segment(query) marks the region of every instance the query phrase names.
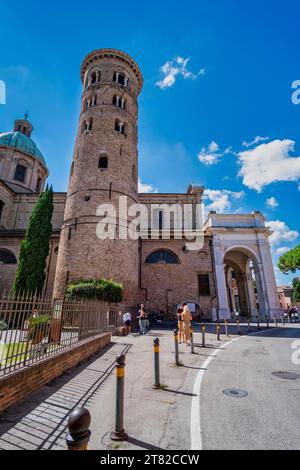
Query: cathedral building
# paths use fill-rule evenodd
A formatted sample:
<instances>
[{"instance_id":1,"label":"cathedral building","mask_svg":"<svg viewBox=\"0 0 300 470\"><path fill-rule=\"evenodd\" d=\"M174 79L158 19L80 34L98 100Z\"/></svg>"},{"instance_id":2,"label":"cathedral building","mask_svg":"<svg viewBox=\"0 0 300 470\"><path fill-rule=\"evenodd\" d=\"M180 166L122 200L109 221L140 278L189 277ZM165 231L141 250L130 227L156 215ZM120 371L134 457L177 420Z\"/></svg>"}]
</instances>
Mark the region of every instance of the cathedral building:
<instances>
[{"instance_id":1,"label":"cathedral building","mask_svg":"<svg viewBox=\"0 0 300 470\"><path fill-rule=\"evenodd\" d=\"M179 237L173 220L168 236L164 236L165 208L176 205L184 210L186 204L194 208L192 219L202 206L203 186L190 185L185 194L142 194L138 192L138 98L143 85L143 78L137 63L125 53L114 49L100 49L89 54L81 65L82 96L79 122L67 193L54 193L53 229L44 291L57 297L62 296L68 284L82 279L105 278L121 282L124 287L124 304L133 307L138 303L145 303L149 309L164 311L169 317L173 316L179 303L187 301L195 315L200 314L205 318L228 318L236 312L246 317L262 314L272 317L280 311L268 238L270 233L260 212L232 215L210 212L203 226L203 243L195 250L188 250L186 236ZM15 122L14 131L0 133L0 293L11 288L17 265L20 247L33 207L44 188L48 173L46 161L32 138L33 127L26 117ZM144 206L150 214L156 230L144 230L143 236L123 237L119 235L133 220L129 211L138 204ZM99 223L99 207L114 207L117 214L114 227L117 237L102 239L97 234ZM125 198L129 209L125 216L119 214L120 198Z\"/></svg>"}]
</instances>

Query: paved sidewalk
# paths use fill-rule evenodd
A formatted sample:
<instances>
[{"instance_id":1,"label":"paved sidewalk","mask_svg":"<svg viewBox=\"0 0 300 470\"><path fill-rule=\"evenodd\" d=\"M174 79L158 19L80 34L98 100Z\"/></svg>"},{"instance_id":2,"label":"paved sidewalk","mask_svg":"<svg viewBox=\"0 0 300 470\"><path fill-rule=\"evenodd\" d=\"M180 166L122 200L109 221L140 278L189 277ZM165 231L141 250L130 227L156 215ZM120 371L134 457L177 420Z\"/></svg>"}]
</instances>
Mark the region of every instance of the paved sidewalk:
<instances>
[{"instance_id":1,"label":"paved sidewalk","mask_svg":"<svg viewBox=\"0 0 300 470\"><path fill-rule=\"evenodd\" d=\"M60 450L65 449L65 438L67 421L70 411L78 406L87 406L92 416L90 448L95 450L106 449L190 449L190 437L191 405L193 386L197 373L208 356L221 344L234 338L236 334L236 326L230 326L230 338L221 335L221 343L216 340L215 325L208 326L206 338L207 349L200 348L201 336L198 325L194 334L195 354L190 354L190 348L185 345L180 345L180 358L183 367L174 366L173 331L153 330L145 337L134 334L124 338L114 338L111 344L84 363L74 368L8 410L0 418L0 449L45 449ZM125 430L130 436L128 442L119 444L113 443L108 436L114 427L115 399L115 357L123 352L126 353L125 386ZM154 337L159 337L161 345L160 362L162 390L153 390L153 341ZM242 331L246 332L248 327L242 326Z\"/></svg>"}]
</instances>

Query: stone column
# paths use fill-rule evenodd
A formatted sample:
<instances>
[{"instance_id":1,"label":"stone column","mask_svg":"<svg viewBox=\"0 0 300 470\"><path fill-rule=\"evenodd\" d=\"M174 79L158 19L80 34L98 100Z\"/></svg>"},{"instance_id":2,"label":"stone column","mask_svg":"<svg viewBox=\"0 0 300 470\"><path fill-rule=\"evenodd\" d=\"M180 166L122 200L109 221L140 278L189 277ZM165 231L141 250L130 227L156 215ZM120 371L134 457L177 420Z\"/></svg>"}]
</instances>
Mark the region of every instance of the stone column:
<instances>
[{"instance_id":1,"label":"stone column","mask_svg":"<svg viewBox=\"0 0 300 470\"><path fill-rule=\"evenodd\" d=\"M219 319L229 319L231 318L229 309L228 304L227 289L225 275L225 265L223 262L223 251L221 245L221 241L218 236L213 236L213 247L215 267L215 273L216 285L218 301L218 315Z\"/></svg>"},{"instance_id":2,"label":"stone column","mask_svg":"<svg viewBox=\"0 0 300 470\"><path fill-rule=\"evenodd\" d=\"M262 279L264 295L266 300L267 314L272 320L276 314L276 316L281 316L281 311L280 306L278 298L277 289L274 271L270 248L268 241L265 235L260 234L258 241L259 248L261 261L260 270Z\"/></svg>"},{"instance_id":3,"label":"stone column","mask_svg":"<svg viewBox=\"0 0 300 470\"><path fill-rule=\"evenodd\" d=\"M249 268L248 267L247 274L247 284L249 299L249 303L250 313L251 317L255 317L257 312L256 305L256 300L253 283L253 279Z\"/></svg>"}]
</instances>

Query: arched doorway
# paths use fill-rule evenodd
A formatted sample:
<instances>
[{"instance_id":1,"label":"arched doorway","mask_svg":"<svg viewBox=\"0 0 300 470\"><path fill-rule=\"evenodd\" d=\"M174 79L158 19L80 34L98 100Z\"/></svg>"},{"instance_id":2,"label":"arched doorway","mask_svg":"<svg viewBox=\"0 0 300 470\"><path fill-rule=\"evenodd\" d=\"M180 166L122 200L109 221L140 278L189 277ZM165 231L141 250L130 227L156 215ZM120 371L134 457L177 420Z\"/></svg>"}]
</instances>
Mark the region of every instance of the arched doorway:
<instances>
[{"instance_id":1,"label":"arched doorway","mask_svg":"<svg viewBox=\"0 0 300 470\"><path fill-rule=\"evenodd\" d=\"M233 315L238 313L243 318L247 318L255 317L258 313L266 316L266 307L265 298L263 294L263 284L258 262L255 254L246 248L237 248L235 247L228 250L224 256L224 265L226 286L229 312Z\"/></svg>"}]
</instances>

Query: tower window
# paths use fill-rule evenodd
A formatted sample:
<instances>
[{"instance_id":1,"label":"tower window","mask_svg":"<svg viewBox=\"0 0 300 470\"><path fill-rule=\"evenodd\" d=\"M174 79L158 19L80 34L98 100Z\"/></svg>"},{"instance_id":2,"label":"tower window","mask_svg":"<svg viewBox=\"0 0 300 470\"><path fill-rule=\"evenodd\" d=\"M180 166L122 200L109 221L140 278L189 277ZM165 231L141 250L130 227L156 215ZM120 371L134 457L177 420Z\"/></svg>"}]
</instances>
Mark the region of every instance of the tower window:
<instances>
[{"instance_id":1,"label":"tower window","mask_svg":"<svg viewBox=\"0 0 300 470\"><path fill-rule=\"evenodd\" d=\"M117 119L115 122L115 131L116 131L121 134L125 135L125 124L121 122L121 121Z\"/></svg>"},{"instance_id":2,"label":"tower window","mask_svg":"<svg viewBox=\"0 0 300 470\"><path fill-rule=\"evenodd\" d=\"M3 201L0 200L0 222L2 217L2 216L4 208L5 205Z\"/></svg>"},{"instance_id":3,"label":"tower window","mask_svg":"<svg viewBox=\"0 0 300 470\"><path fill-rule=\"evenodd\" d=\"M26 175L26 167L22 165L17 164L14 177L14 180L24 183Z\"/></svg>"},{"instance_id":4,"label":"tower window","mask_svg":"<svg viewBox=\"0 0 300 470\"><path fill-rule=\"evenodd\" d=\"M93 119L89 119L89 120L83 122L82 128L83 132L87 132L92 130L93 123Z\"/></svg>"},{"instance_id":5,"label":"tower window","mask_svg":"<svg viewBox=\"0 0 300 470\"><path fill-rule=\"evenodd\" d=\"M99 71L93 71L90 75L88 83L88 86L95 84L100 82L101 76L101 72Z\"/></svg>"},{"instance_id":6,"label":"tower window","mask_svg":"<svg viewBox=\"0 0 300 470\"><path fill-rule=\"evenodd\" d=\"M114 72L113 79L114 82L127 87L129 83L129 79L123 74L118 72Z\"/></svg>"},{"instance_id":7,"label":"tower window","mask_svg":"<svg viewBox=\"0 0 300 470\"><path fill-rule=\"evenodd\" d=\"M97 96L95 93L95 95L88 97L85 102L85 109L87 109L96 105L97 103Z\"/></svg>"},{"instance_id":8,"label":"tower window","mask_svg":"<svg viewBox=\"0 0 300 470\"><path fill-rule=\"evenodd\" d=\"M125 109L126 107L126 101L125 99L120 97L120 96L115 95L113 98L113 105L118 107L122 109Z\"/></svg>"},{"instance_id":9,"label":"tower window","mask_svg":"<svg viewBox=\"0 0 300 470\"><path fill-rule=\"evenodd\" d=\"M103 156L99 158L99 168L102 169L107 169L108 167L108 158L105 156Z\"/></svg>"}]
</instances>

